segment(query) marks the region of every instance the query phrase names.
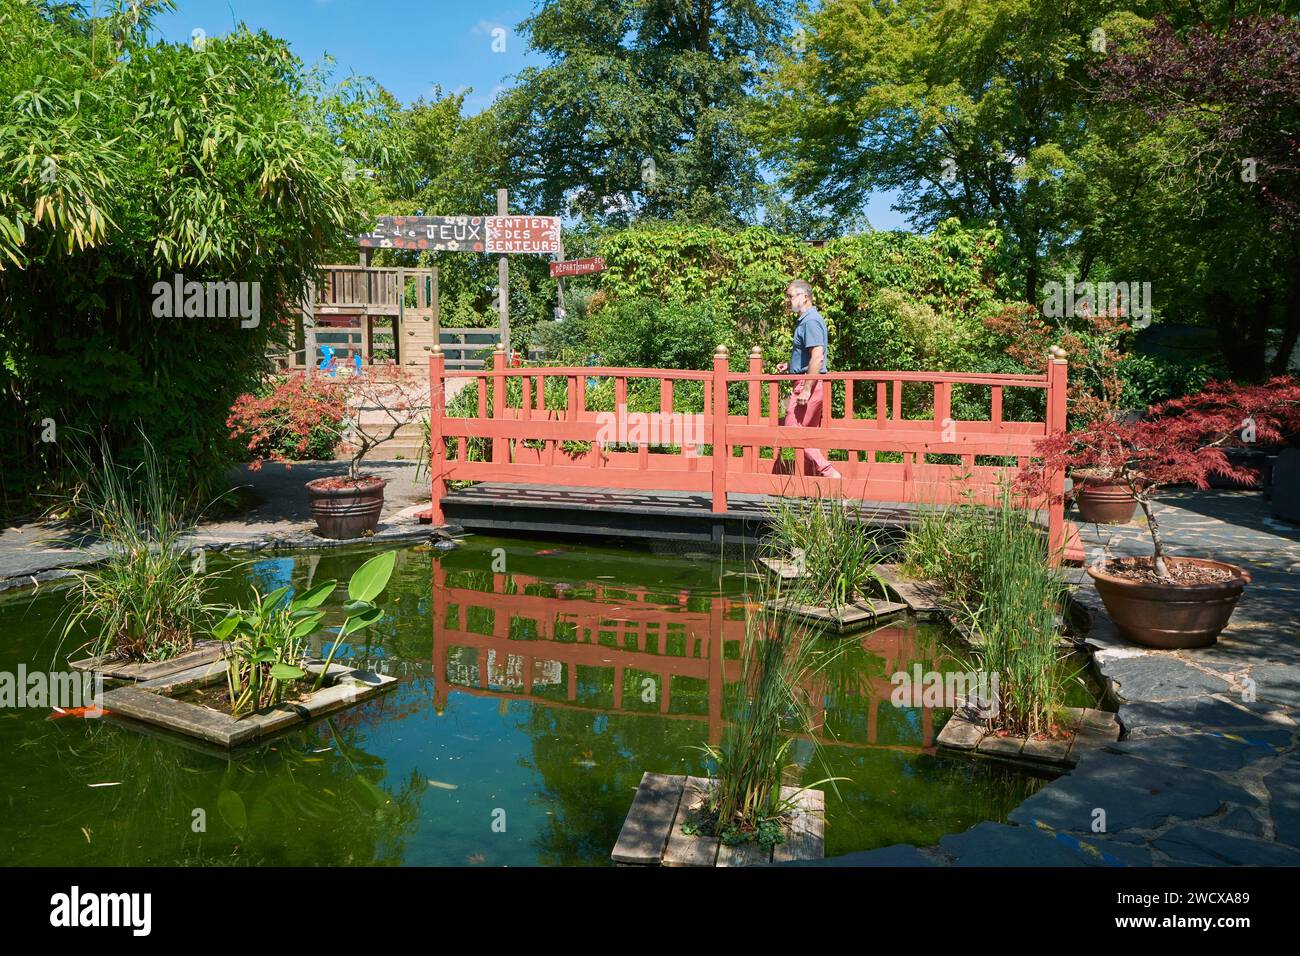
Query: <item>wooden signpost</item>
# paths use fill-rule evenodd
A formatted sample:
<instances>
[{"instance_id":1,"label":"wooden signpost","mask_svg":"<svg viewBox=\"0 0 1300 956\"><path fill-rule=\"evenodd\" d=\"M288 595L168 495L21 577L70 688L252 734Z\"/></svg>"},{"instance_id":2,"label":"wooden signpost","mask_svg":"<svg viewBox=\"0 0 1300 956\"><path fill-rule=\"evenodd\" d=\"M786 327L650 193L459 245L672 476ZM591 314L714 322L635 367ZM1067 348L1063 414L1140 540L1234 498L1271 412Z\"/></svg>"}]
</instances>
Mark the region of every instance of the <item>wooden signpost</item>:
<instances>
[{"instance_id":1,"label":"wooden signpost","mask_svg":"<svg viewBox=\"0 0 1300 956\"><path fill-rule=\"evenodd\" d=\"M373 230L359 236L360 248L388 248L423 251L456 252L473 252L491 254L557 254L560 250L559 235L560 217L499 215L495 216L387 216L378 218Z\"/></svg>"},{"instance_id":2,"label":"wooden signpost","mask_svg":"<svg viewBox=\"0 0 1300 956\"><path fill-rule=\"evenodd\" d=\"M497 308L499 312L502 344L506 351L510 350L508 254L552 255L562 259L561 222L558 216L508 215L507 189L498 189L496 216L383 216L376 219L374 229L359 236L362 264L368 264L372 250L383 248L437 252L468 252L499 255ZM576 272L562 272L557 275L577 275L593 269ZM575 260L580 263L601 260ZM557 276L552 264L552 276Z\"/></svg>"}]
</instances>

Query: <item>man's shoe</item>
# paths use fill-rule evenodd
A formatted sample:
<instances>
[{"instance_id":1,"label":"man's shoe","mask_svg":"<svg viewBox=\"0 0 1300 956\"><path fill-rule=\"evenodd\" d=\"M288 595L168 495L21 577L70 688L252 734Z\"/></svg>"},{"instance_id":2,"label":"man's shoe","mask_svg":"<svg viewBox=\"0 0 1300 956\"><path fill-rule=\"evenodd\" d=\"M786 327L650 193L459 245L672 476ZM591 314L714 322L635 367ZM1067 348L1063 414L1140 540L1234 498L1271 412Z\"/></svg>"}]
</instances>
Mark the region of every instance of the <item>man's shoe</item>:
<instances>
[{"instance_id":1,"label":"man's shoe","mask_svg":"<svg viewBox=\"0 0 1300 956\"><path fill-rule=\"evenodd\" d=\"M842 479L843 476L835 468L830 468L827 472L822 475L822 477L837 480Z\"/></svg>"}]
</instances>

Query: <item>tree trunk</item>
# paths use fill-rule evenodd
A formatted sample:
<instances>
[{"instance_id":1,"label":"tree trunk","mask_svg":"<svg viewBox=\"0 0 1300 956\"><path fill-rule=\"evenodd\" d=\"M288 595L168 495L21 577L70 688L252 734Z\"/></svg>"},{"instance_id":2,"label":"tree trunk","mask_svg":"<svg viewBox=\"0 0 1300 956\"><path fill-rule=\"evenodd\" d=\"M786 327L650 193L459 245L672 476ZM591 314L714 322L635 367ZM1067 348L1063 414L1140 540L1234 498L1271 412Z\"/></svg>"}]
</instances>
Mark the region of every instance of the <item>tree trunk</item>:
<instances>
[{"instance_id":1,"label":"tree trunk","mask_svg":"<svg viewBox=\"0 0 1300 956\"><path fill-rule=\"evenodd\" d=\"M1153 544L1153 567L1158 577L1165 580L1171 580L1164 558L1164 547L1158 523L1147 497L1140 495L1136 497L1148 523L1148 528Z\"/></svg>"},{"instance_id":2,"label":"tree trunk","mask_svg":"<svg viewBox=\"0 0 1300 956\"><path fill-rule=\"evenodd\" d=\"M1271 363L1270 372L1274 375L1282 375L1287 372L1290 358L1300 337L1300 250L1293 252L1290 289L1285 298L1283 333L1278 350Z\"/></svg>"}]
</instances>

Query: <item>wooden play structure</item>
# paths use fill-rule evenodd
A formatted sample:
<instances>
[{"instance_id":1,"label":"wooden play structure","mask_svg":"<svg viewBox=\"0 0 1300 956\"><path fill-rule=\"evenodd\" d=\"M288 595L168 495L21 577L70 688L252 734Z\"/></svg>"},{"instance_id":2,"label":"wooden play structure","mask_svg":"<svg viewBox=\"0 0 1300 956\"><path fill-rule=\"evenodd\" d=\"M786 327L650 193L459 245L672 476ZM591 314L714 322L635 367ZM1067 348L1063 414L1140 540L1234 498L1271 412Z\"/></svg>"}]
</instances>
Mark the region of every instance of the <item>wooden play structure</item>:
<instances>
[{"instance_id":1,"label":"wooden play structure","mask_svg":"<svg viewBox=\"0 0 1300 956\"><path fill-rule=\"evenodd\" d=\"M276 358L281 367L298 369L320 365L331 357L338 366L353 366L359 357L361 365L394 364L423 369L435 342L441 345L449 371L483 369L485 356L500 339L500 327L474 328L442 328L439 317L438 269L394 266L369 266L365 254L360 265L326 265L310 289L296 322L293 350Z\"/></svg>"}]
</instances>

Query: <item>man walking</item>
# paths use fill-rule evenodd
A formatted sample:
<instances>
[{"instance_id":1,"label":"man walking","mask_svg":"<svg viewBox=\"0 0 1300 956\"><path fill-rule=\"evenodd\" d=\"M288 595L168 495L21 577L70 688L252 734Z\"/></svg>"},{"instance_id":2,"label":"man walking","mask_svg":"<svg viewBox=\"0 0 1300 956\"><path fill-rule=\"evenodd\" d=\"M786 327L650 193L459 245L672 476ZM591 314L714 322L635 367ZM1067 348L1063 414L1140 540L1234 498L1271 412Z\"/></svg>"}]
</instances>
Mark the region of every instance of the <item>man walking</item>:
<instances>
[{"instance_id":1,"label":"man walking","mask_svg":"<svg viewBox=\"0 0 1300 956\"><path fill-rule=\"evenodd\" d=\"M824 319L812 305L810 284L802 280L795 280L788 285L785 292L786 307L799 318L794 333L790 362L777 364L778 372L801 376L795 383L787 404L782 426L815 426L821 425L824 402L823 376L827 371L828 334ZM819 449L807 448L803 450L806 474L838 479L842 477Z\"/></svg>"}]
</instances>

